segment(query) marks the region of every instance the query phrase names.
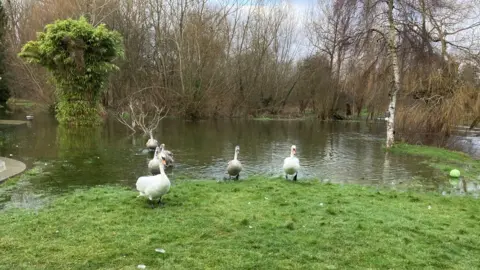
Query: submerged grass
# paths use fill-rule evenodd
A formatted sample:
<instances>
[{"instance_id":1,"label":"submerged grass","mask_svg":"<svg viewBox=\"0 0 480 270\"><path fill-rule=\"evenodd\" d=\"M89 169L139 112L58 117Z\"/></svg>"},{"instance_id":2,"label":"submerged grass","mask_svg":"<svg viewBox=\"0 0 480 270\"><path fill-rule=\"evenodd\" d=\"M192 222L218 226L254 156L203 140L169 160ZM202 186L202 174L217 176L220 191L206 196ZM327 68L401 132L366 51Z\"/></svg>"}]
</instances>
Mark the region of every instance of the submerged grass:
<instances>
[{"instance_id":1,"label":"submerged grass","mask_svg":"<svg viewBox=\"0 0 480 270\"><path fill-rule=\"evenodd\" d=\"M2 182L0 184L0 190L3 189L10 187L14 187L19 181L25 181L32 177L36 176L42 173L43 171L43 166L42 166L37 165L32 168L23 172L23 173L16 175L6 179Z\"/></svg>"},{"instance_id":2,"label":"submerged grass","mask_svg":"<svg viewBox=\"0 0 480 270\"><path fill-rule=\"evenodd\" d=\"M480 160L473 159L468 155L462 152L454 151L435 147L400 143L395 145L391 150L393 153L414 155L426 158L425 163L441 171L446 175L453 169L459 169L466 180L479 180L480 174Z\"/></svg>"},{"instance_id":3,"label":"submerged grass","mask_svg":"<svg viewBox=\"0 0 480 270\"><path fill-rule=\"evenodd\" d=\"M469 269L480 267L480 227L479 200L469 197L447 197L434 194L387 191L380 191L366 187L323 184L316 181L292 182L281 179L267 179L259 177L236 182L218 183L211 181L184 181L176 183L164 199L166 207L150 209L145 199L136 197L137 193L125 187L98 187L77 191L54 200L51 205L38 211L15 209L4 211L0 216L0 250L2 250L0 269L132 269L142 263L149 269L323 269L382 268L407 269L430 268ZM165 254L155 252L156 248L165 249Z\"/></svg>"}]
</instances>

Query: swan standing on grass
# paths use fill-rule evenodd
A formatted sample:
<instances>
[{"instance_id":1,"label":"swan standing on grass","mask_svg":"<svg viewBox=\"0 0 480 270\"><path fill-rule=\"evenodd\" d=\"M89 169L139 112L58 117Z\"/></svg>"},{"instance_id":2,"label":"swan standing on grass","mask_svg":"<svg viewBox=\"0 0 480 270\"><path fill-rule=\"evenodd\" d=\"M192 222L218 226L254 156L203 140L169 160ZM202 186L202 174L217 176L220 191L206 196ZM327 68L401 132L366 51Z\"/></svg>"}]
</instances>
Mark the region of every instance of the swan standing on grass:
<instances>
[{"instance_id":1,"label":"swan standing on grass","mask_svg":"<svg viewBox=\"0 0 480 270\"><path fill-rule=\"evenodd\" d=\"M288 175L294 175L293 180L296 181L297 179L298 169L299 171L300 166L298 158L296 156L296 146L292 144L291 149L290 157L285 158L283 166L284 171L286 174L285 176L288 181Z\"/></svg>"},{"instance_id":2,"label":"swan standing on grass","mask_svg":"<svg viewBox=\"0 0 480 270\"><path fill-rule=\"evenodd\" d=\"M160 153L160 157L166 158L165 159L166 163L165 166L168 167L173 167L174 162L173 153L170 151L165 149L165 144L162 143L160 146L160 147L162 151Z\"/></svg>"},{"instance_id":3,"label":"swan standing on grass","mask_svg":"<svg viewBox=\"0 0 480 270\"><path fill-rule=\"evenodd\" d=\"M150 160L148 164L148 168L151 174L154 175L160 174L160 158L161 148L157 147L155 150L154 156L152 160Z\"/></svg>"},{"instance_id":4,"label":"swan standing on grass","mask_svg":"<svg viewBox=\"0 0 480 270\"><path fill-rule=\"evenodd\" d=\"M161 157L161 162L159 165L160 170L160 174L152 176L142 176L138 178L136 184L136 188L139 192L139 195L136 197L148 197L151 207L154 208L154 200L158 200L158 206L163 205L162 200L162 196L166 194L169 190L171 185L170 181L164 170L165 159Z\"/></svg>"},{"instance_id":5,"label":"swan standing on grass","mask_svg":"<svg viewBox=\"0 0 480 270\"><path fill-rule=\"evenodd\" d=\"M239 178L239 174L243 168L241 163L238 159L237 160L240 149L241 148L237 145L235 148L235 150L234 159L228 162L227 169L227 173L229 174L229 178L233 176L235 176L235 179L238 180Z\"/></svg>"},{"instance_id":6,"label":"swan standing on grass","mask_svg":"<svg viewBox=\"0 0 480 270\"><path fill-rule=\"evenodd\" d=\"M147 142L146 145L147 148L151 150L155 150L158 146L158 141L155 139L153 137L152 131L149 132L150 137Z\"/></svg>"}]
</instances>

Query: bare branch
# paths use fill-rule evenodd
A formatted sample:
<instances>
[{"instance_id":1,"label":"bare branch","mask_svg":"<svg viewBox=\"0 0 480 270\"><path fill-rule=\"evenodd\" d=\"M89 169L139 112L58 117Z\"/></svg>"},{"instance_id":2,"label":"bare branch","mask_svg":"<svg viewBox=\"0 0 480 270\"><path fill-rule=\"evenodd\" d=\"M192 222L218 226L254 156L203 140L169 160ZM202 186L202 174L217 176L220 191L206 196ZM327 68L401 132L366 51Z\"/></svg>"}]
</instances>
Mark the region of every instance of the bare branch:
<instances>
[{"instance_id":1,"label":"bare branch","mask_svg":"<svg viewBox=\"0 0 480 270\"><path fill-rule=\"evenodd\" d=\"M118 121L134 132L137 130L141 130L145 135L149 134L151 137L153 132L158 126L161 120L168 115L169 109L166 105L160 106L156 104L165 102L161 99L155 98L152 92L154 88L145 88L137 91L129 97L124 105L121 105L116 109L115 116Z\"/></svg>"}]
</instances>

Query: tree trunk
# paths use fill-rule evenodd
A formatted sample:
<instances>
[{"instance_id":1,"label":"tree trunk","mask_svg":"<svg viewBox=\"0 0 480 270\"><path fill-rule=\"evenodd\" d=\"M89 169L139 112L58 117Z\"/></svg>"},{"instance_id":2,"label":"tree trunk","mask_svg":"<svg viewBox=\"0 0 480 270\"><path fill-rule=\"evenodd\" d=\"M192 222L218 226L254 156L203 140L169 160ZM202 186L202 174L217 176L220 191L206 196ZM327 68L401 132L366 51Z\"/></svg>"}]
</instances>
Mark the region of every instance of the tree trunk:
<instances>
[{"instance_id":1,"label":"tree trunk","mask_svg":"<svg viewBox=\"0 0 480 270\"><path fill-rule=\"evenodd\" d=\"M448 62L447 45L446 37L444 32L441 32L440 36L441 42L441 51L442 57L446 63L447 62Z\"/></svg>"},{"instance_id":2,"label":"tree trunk","mask_svg":"<svg viewBox=\"0 0 480 270\"><path fill-rule=\"evenodd\" d=\"M93 25L95 24L95 14L94 8L95 4L94 1L96 0L88 0L85 2L86 6L85 17L86 17L88 22Z\"/></svg>"},{"instance_id":3,"label":"tree trunk","mask_svg":"<svg viewBox=\"0 0 480 270\"><path fill-rule=\"evenodd\" d=\"M400 88L400 72L398 63L397 46L397 35L395 27L394 17L393 12L394 4L394 0L388 0L388 17L389 25L388 46L388 50L392 68L393 70L393 80L389 94L389 99L390 99L388 108L389 116L387 119L387 133L386 148L388 149L392 147L395 141L394 134L395 136L394 127L397 94Z\"/></svg>"},{"instance_id":4,"label":"tree trunk","mask_svg":"<svg viewBox=\"0 0 480 270\"><path fill-rule=\"evenodd\" d=\"M476 117L469 127L469 130L471 130L477 126L477 125L480 121L480 116L479 116L477 117Z\"/></svg>"}]
</instances>

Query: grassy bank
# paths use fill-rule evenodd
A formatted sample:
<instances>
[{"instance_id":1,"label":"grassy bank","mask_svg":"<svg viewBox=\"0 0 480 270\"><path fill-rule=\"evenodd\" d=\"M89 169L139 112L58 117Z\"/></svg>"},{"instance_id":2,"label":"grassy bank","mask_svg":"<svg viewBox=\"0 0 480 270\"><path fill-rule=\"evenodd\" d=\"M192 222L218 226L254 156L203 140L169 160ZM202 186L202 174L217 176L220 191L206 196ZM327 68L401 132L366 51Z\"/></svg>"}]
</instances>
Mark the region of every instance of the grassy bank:
<instances>
[{"instance_id":1,"label":"grassy bank","mask_svg":"<svg viewBox=\"0 0 480 270\"><path fill-rule=\"evenodd\" d=\"M18 110L26 112L42 111L46 111L48 109L48 105L37 102L31 100L21 99L11 98L7 101L7 105L13 110L16 111Z\"/></svg>"},{"instance_id":2,"label":"grassy bank","mask_svg":"<svg viewBox=\"0 0 480 270\"><path fill-rule=\"evenodd\" d=\"M441 148L419 145L397 144L391 149L392 153L401 154L405 154L426 157L425 163L441 171L446 175L453 169L457 169L461 171L461 175L465 177L466 180L478 180L480 173L480 160L475 160L468 155L462 152L454 151Z\"/></svg>"},{"instance_id":3,"label":"grassy bank","mask_svg":"<svg viewBox=\"0 0 480 270\"><path fill-rule=\"evenodd\" d=\"M323 184L316 181L294 183L279 179L253 178L236 182L220 183L213 181L183 181L175 184L164 200L166 204L163 208L150 209L143 198L136 198L137 193L125 187L98 187L72 193L54 200L51 205L38 211L11 209L0 214L0 250L2 250L1 269L133 269L142 263L149 269L322 269L382 268L409 269L427 267L457 269L479 268L480 224L480 200L468 197L445 197L438 195L388 191L377 191L372 188ZM165 254L155 252L156 247L165 249Z\"/></svg>"},{"instance_id":4,"label":"grassy bank","mask_svg":"<svg viewBox=\"0 0 480 270\"><path fill-rule=\"evenodd\" d=\"M316 115L308 114L303 115L299 114L292 115L286 114L280 114L276 115L264 115L256 117L251 118L252 120L263 121L277 121L302 120L308 120L317 119Z\"/></svg>"}]
</instances>

